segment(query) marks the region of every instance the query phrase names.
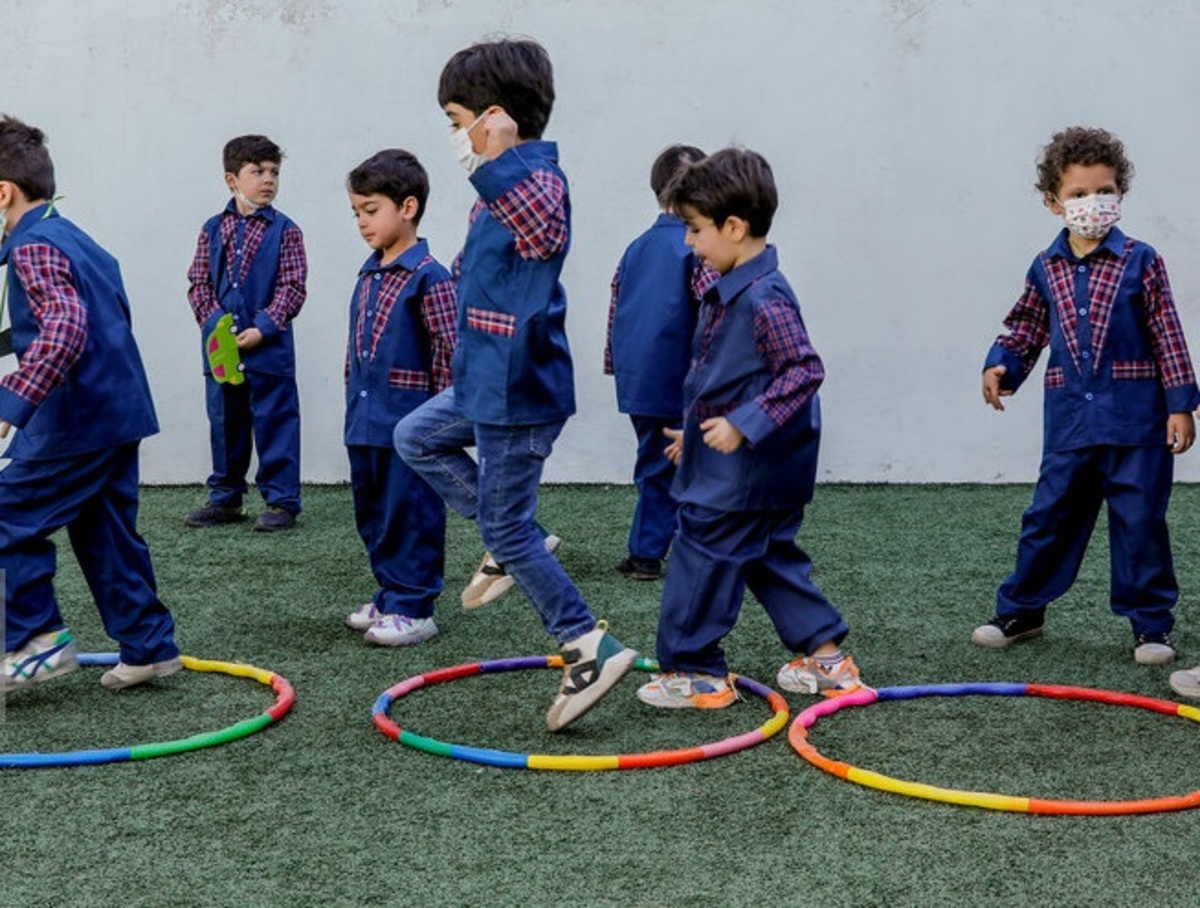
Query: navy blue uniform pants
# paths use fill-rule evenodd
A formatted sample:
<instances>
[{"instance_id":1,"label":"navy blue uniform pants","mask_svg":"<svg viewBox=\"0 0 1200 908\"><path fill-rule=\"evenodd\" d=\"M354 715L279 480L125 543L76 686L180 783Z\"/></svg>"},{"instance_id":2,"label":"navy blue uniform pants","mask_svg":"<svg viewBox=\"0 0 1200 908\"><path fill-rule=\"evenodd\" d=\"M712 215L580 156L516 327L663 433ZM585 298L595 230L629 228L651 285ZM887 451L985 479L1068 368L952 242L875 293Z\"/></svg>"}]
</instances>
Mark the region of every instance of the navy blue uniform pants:
<instances>
[{"instance_id":1,"label":"navy blue uniform pants","mask_svg":"<svg viewBox=\"0 0 1200 908\"><path fill-rule=\"evenodd\" d=\"M138 442L63 459L31 461L13 460L0 474L0 566L6 581L5 652L20 650L34 636L64 627L52 583L56 568L56 549L49 536L64 527L107 632L120 646L120 660L137 666L170 659L180 654L173 640L174 622L158 596L149 550L136 529L138 506Z\"/></svg>"},{"instance_id":2,"label":"navy blue uniform pants","mask_svg":"<svg viewBox=\"0 0 1200 908\"><path fill-rule=\"evenodd\" d=\"M250 466L252 451L257 450L258 462L255 483L266 504L296 514L300 513L300 416L297 385L294 377L255 372L246 374L246 381L239 385L216 382L210 375L206 376L206 399L210 430L213 471L207 482L210 504L228 507L240 507L247 488L246 476Z\"/></svg>"},{"instance_id":3,"label":"navy blue uniform pants","mask_svg":"<svg viewBox=\"0 0 1200 908\"><path fill-rule=\"evenodd\" d=\"M1166 445L1149 447L1123 447L1107 446L1044 454L1032 503L1023 516L1015 570L997 591L997 615L1010 618L1022 609L1042 609L1066 592L1075 581L1102 504L1108 504L1111 573L1110 606L1114 613L1129 619L1135 634L1168 633L1174 625L1173 608L1178 598L1166 517L1173 477L1173 456Z\"/></svg>"},{"instance_id":4,"label":"navy blue uniform pants","mask_svg":"<svg viewBox=\"0 0 1200 908\"><path fill-rule=\"evenodd\" d=\"M725 512L686 503L680 506L678 528L665 581L657 638L657 658L663 671L685 671L724 675L729 672L720 642L736 624L747 586L764 606L784 645L794 653L810 654L824 642L841 642L849 631L839 612L811 580L811 559L794 541L803 521L803 509L756 512Z\"/></svg>"},{"instance_id":5,"label":"navy blue uniform pants","mask_svg":"<svg viewBox=\"0 0 1200 908\"><path fill-rule=\"evenodd\" d=\"M634 468L633 479L638 496L628 540L628 551L632 557L646 559L661 559L666 556L676 527L677 501L669 494L676 468L663 452L670 441L663 433L664 428L680 428L680 422L645 416L630 415L631 421L638 440L637 455Z\"/></svg>"},{"instance_id":6,"label":"navy blue uniform pants","mask_svg":"<svg viewBox=\"0 0 1200 908\"><path fill-rule=\"evenodd\" d=\"M356 524L367 551L371 569L379 587L372 599L378 610L386 614L398 614L416 618L432 616L436 599L443 589L446 512L442 498L389 447L348 446Z\"/></svg>"}]
</instances>

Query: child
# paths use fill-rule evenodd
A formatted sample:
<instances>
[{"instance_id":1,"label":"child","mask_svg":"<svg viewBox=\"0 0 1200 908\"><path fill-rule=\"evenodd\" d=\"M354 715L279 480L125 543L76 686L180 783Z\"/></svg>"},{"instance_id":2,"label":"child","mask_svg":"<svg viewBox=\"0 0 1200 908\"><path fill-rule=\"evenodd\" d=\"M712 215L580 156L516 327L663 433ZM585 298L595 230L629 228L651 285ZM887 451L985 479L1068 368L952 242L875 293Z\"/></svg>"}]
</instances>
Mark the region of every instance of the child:
<instances>
[{"instance_id":1,"label":"child","mask_svg":"<svg viewBox=\"0 0 1200 908\"><path fill-rule=\"evenodd\" d=\"M479 196L472 210L467 238L458 259L458 346L453 360L454 384L399 422L394 441L401 456L462 516L477 520L484 544L531 601L545 627L560 643L565 666L559 692L547 714L547 727L556 732L580 717L630 670L638 654L618 642L594 616L549 549L535 522L538 486L544 462L574 406L572 363L565 333L566 298L559 279L569 243L570 207L566 180L558 165L556 144L540 140L554 100L552 68L546 51L533 40L505 40L476 44L452 56L441 74L438 99L452 125L451 141ZM464 449L477 446L478 466Z\"/></svg>"},{"instance_id":2,"label":"child","mask_svg":"<svg viewBox=\"0 0 1200 908\"><path fill-rule=\"evenodd\" d=\"M778 684L789 691L835 696L860 688L859 670L839 646L849 630L841 615L810 579L811 560L794 542L814 489L820 430L818 389L824 377L823 364L810 343L793 292L778 268L776 249L766 241L778 200L772 172L764 158L751 151L728 148L687 167L667 189L667 202L687 223L687 244L721 276L702 298L691 366L683 387L683 432L668 430L667 454L679 467L672 490L679 503L678 527L663 593L656 652L662 672L638 689L638 699L654 707L716 709L736 700L720 640L734 627L747 586L765 607L786 647L799 655L779 669Z\"/></svg>"},{"instance_id":3,"label":"child","mask_svg":"<svg viewBox=\"0 0 1200 908\"><path fill-rule=\"evenodd\" d=\"M292 529L300 509L300 423L293 336L290 326L305 301L307 269L303 238L299 227L270 205L277 194L282 153L278 145L262 135L247 135L230 140L223 150L225 182L233 196L222 213L208 220L201 229L192 266L188 272L190 304L205 342L224 313L232 314L246 380L240 384L218 382L205 364L206 397L213 465L207 504L184 518L187 527L200 528L246 520L242 504L252 449L257 449L258 467L255 482L267 505L255 523L254 530L270 532Z\"/></svg>"},{"instance_id":4,"label":"child","mask_svg":"<svg viewBox=\"0 0 1200 908\"><path fill-rule=\"evenodd\" d=\"M351 300L347 354L345 440L350 463L356 522L380 588L371 600L350 614L345 621L371 644L398 646L418 644L439 634L433 619L434 604L443 587L445 505L435 491L399 459L391 445L396 422L450 383L450 366L455 340L456 299L452 276L429 253L426 241L416 236L428 195L428 176L418 160L406 150L389 149L372 156L350 172L346 186L363 240L375 251L362 266Z\"/></svg>"},{"instance_id":5,"label":"child","mask_svg":"<svg viewBox=\"0 0 1200 908\"><path fill-rule=\"evenodd\" d=\"M1200 398L1162 258L1150 246L1127 237L1114 226L1133 171L1121 142L1103 129L1072 127L1055 134L1043 151L1037 182L1045 206L1066 223L1052 244L1035 259L1027 274L1024 291L1005 321L1008 332L997 339L986 358L982 379L984 401L999 411L1031 372L1043 347L1051 347L1045 375L1045 431L1043 457L1032 503L1023 516L1015 570L998 589L995 617L973 631L972 643L999 648L1042 634L1045 606L1069 590L1077 574L1102 503L1108 504L1111 569L1110 608L1132 623L1135 662L1156 665L1176 658L1170 635L1178 595L1166 520L1173 470L1172 457L1188 450L1195 436L1192 412Z\"/></svg>"},{"instance_id":6,"label":"child","mask_svg":"<svg viewBox=\"0 0 1200 908\"><path fill-rule=\"evenodd\" d=\"M686 246L684 223L663 204L663 192L672 177L685 166L704 157L702 150L691 146L673 145L659 155L651 169L650 186L663 209L656 222L626 249L613 278L603 371L615 376L619 412L629 414L638 443L633 479L638 497L628 539L628 556L615 566L618 572L634 580L656 580L662 575L662 563L676 528L676 504L669 493L675 468L663 451L663 429L678 428L683 409L682 386L690 361L690 346L699 298L716 277Z\"/></svg>"},{"instance_id":7,"label":"child","mask_svg":"<svg viewBox=\"0 0 1200 908\"><path fill-rule=\"evenodd\" d=\"M119 663L100 678L106 688L116 690L174 673L183 667L174 641L174 619L159 598L148 548L137 532L139 442L158 431L152 399L130 323L130 310L116 260L53 208L54 170L41 131L10 117L0 115L0 204L7 236L0 250L0 264L7 265L6 289L19 368L0 379L0 439L17 430L4 455L10 462L0 473L0 576L4 577L5 623L4 693L65 674L77 667L76 646L60 615L53 586L56 559L51 534L64 527L109 635L120 644Z\"/></svg>"}]
</instances>

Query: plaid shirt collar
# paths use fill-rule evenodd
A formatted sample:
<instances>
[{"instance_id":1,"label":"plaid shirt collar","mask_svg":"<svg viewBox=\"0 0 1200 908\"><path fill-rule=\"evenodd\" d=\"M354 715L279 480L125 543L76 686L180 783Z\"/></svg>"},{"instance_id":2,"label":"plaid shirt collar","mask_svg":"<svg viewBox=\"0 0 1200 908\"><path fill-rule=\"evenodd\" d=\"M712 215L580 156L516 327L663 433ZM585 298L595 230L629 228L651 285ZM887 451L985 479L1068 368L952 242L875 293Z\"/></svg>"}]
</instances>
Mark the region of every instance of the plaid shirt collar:
<instances>
[{"instance_id":1,"label":"plaid shirt collar","mask_svg":"<svg viewBox=\"0 0 1200 908\"><path fill-rule=\"evenodd\" d=\"M1088 258L1103 255L1110 255L1116 258L1121 258L1124 254L1127 236L1118 228L1113 226L1099 246L1085 257ZM1046 251L1047 258L1061 258L1070 261L1081 261L1071 248L1069 241L1069 231L1064 227Z\"/></svg>"},{"instance_id":2,"label":"plaid shirt collar","mask_svg":"<svg viewBox=\"0 0 1200 908\"><path fill-rule=\"evenodd\" d=\"M369 257L360 269L360 275L376 272L402 269L408 272L414 272L428 255L428 245L425 239L418 238L417 242L394 260L385 265L380 265L381 251L377 250Z\"/></svg>"},{"instance_id":3,"label":"plaid shirt collar","mask_svg":"<svg viewBox=\"0 0 1200 908\"><path fill-rule=\"evenodd\" d=\"M269 223L273 222L277 213L271 205L262 206L249 215L242 215L237 208L235 199L231 198L227 204L225 211L226 214L231 214L236 217L255 218L260 217L264 219Z\"/></svg>"},{"instance_id":4,"label":"plaid shirt collar","mask_svg":"<svg viewBox=\"0 0 1200 908\"><path fill-rule=\"evenodd\" d=\"M722 276L705 294L705 301L725 306L729 304L750 285L766 274L777 269L778 261L776 248L769 244L764 251L749 261L734 268Z\"/></svg>"}]
</instances>

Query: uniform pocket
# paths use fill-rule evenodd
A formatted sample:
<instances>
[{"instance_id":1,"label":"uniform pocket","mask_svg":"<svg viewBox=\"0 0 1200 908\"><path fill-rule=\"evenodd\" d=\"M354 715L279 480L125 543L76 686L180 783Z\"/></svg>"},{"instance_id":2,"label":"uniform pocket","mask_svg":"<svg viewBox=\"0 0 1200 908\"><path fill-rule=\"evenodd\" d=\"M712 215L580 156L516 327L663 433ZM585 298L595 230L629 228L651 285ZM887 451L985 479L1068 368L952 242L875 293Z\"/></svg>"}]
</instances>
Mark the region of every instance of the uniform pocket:
<instances>
[{"instance_id":1,"label":"uniform pocket","mask_svg":"<svg viewBox=\"0 0 1200 908\"><path fill-rule=\"evenodd\" d=\"M422 371L392 368L389 372L389 387L397 389L426 391L431 388L429 372Z\"/></svg>"},{"instance_id":2,"label":"uniform pocket","mask_svg":"<svg viewBox=\"0 0 1200 908\"><path fill-rule=\"evenodd\" d=\"M472 330L503 337L511 337L515 334L517 319L515 315L496 311L468 307L466 311L467 317L467 327Z\"/></svg>"},{"instance_id":3,"label":"uniform pocket","mask_svg":"<svg viewBox=\"0 0 1200 908\"><path fill-rule=\"evenodd\" d=\"M1055 389L1059 389L1065 387L1065 377L1063 368L1059 366L1046 368L1044 379L1044 386L1046 390Z\"/></svg>"},{"instance_id":4,"label":"uniform pocket","mask_svg":"<svg viewBox=\"0 0 1200 908\"><path fill-rule=\"evenodd\" d=\"M1158 373L1156 365L1153 361L1132 361L1120 362L1114 361L1112 365L1112 376L1114 380L1154 380L1158 378Z\"/></svg>"}]
</instances>

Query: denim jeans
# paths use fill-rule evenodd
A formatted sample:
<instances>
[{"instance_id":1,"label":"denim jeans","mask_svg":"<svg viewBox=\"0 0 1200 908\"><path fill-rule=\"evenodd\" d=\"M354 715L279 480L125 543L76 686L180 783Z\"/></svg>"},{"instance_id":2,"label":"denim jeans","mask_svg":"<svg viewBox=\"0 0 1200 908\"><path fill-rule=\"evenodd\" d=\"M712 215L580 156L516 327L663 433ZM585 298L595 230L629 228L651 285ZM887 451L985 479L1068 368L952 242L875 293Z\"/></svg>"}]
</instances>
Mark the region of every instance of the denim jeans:
<instances>
[{"instance_id":1,"label":"denim jeans","mask_svg":"<svg viewBox=\"0 0 1200 908\"><path fill-rule=\"evenodd\" d=\"M510 575L536 609L547 631L561 643L572 641L593 629L596 623L588 607L556 558L548 551L535 523L538 489L544 464L563 426L563 421L533 426L502 426L473 423L458 410L452 388L448 388L405 417L395 426L394 445L401 458L442 496L443 500L461 516L477 521L485 547ZM477 448L478 464L465 450L473 445Z\"/></svg>"}]
</instances>

